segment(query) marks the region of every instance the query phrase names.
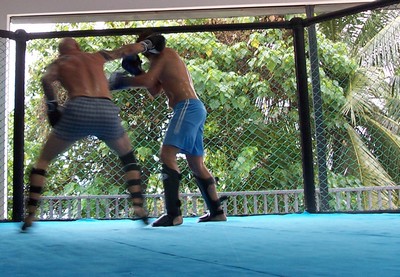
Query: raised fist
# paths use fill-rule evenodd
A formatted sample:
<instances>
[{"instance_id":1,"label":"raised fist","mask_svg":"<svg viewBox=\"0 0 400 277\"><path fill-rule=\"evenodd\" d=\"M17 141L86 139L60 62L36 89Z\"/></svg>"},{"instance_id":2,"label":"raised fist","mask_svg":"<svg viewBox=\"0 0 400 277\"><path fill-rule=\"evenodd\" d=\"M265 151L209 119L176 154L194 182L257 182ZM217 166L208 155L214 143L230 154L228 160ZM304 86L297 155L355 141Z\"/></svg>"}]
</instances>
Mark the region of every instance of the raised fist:
<instances>
[{"instance_id":1,"label":"raised fist","mask_svg":"<svg viewBox=\"0 0 400 277\"><path fill-rule=\"evenodd\" d=\"M165 37L159 34L154 34L147 37L142 41L140 43L145 47L145 51L143 52L148 52L154 54L158 54L164 49L166 44L166 40Z\"/></svg>"},{"instance_id":2,"label":"raised fist","mask_svg":"<svg viewBox=\"0 0 400 277\"><path fill-rule=\"evenodd\" d=\"M55 100L51 100L46 102L47 108L47 114L50 125L53 127L58 123L62 116L63 112L63 108L58 106L58 102Z\"/></svg>"},{"instance_id":3,"label":"raised fist","mask_svg":"<svg viewBox=\"0 0 400 277\"><path fill-rule=\"evenodd\" d=\"M142 74L143 72L141 65L142 65L142 62L138 55L130 55L132 56L127 56L122 59L122 68L123 68L132 75L136 76Z\"/></svg>"},{"instance_id":4,"label":"raised fist","mask_svg":"<svg viewBox=\"0 0 400 277\"><path fill-rule=\"evenodd\" d=\"M116 90L121 90L129 87L129 81L130 77L125 73L123 72L115 72L111 74L109 80L109 88L111 91Z\"/></svg>"}]
</instances>

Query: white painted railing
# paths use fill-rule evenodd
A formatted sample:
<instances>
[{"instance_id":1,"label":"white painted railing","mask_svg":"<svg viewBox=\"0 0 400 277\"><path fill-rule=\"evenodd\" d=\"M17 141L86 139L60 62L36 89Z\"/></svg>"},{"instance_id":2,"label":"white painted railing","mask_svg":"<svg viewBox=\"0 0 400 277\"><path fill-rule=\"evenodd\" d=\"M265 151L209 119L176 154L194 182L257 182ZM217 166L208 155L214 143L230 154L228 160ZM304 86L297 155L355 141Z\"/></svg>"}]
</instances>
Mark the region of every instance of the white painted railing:
<instances>
[{"instance_id":1,"label":"white painted railing","mask_svg":"<svg viewBox=\"0 0 400 277\"><path fill-rule=\"evenodd\" d=\"M335 210L340 211L368 211L391 210L398 210L400 207L400 186L383 186L381 187L370 187L348 188L338 188L329 190L331 196L334 197L335 206Z\"/></svg>"},{"instance_id":2,"label":"white painted railing","mask_svg":"<svg viewBox=\"0 0 400 277\"><path fill-rule=\"evenodd\" d=\"M82 195L78 196L46 196L42 197L38 215L40 219L72 219L87 218L108 219L131 218L133 214L132 206L128 195ZM297 190L242 191L238 192L225 192L220 194L230 197L223 203L223 208L228 215L282 214L302 212L304 208L302 188ZM375 211L398 210L400 206L400 186L392 187L371 187L349 188L338 188L330 189L329 192L331 212L342 211ZM200 193L181 194L183 216L196 216L201 215L206 211ZM151 217L156 217L164 212L164 194L146 194L146 203ZM320 194L317 188L317 210L319 210L320 202Z\"/></svg>"}]
</instances>

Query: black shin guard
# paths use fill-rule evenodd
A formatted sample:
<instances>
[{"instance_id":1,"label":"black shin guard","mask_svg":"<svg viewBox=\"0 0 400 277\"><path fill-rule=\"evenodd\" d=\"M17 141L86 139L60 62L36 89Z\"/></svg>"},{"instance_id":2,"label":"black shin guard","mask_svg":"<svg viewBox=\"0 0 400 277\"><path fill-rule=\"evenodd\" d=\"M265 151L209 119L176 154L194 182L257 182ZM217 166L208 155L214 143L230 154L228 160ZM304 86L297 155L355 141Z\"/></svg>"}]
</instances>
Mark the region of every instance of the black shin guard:
<instances>
[{"instance_id":1,"label":"black shin guard","mask_svg":"<svg viewBox=\"0 0 400 277\"><path fill-rule=\"evenodd\" d=\"M42 186L38 186L32 183L32 181L31 180L29 187L29 193L35 193L41 195L43 188ZM47 176L47 172L45 170L41 169L32 168L31 172L30 173L30 179L33 174L39 175L45 177ZM29 206L33 206L37 207L39 202L39 199L32 198L30 195L27 202L28 207Z\"/></svg>"},{"instance_id":2,"label":"black shin guard","mask_svg":"<svg viewBox=\"0 0 400 277\"><path fill-rule=\"evenodd\" d=\"M142 208L144 207L145 199L142 192L141 184L141 180L139 179L132 179L127 181L127 188L133 202L133 206ZM138 219L143 221L146 225L149 224L147 211L145 211L145 214L138 215L135 210L135 213L137 217L132 220L134 220ZM133 187L131 186L140 186L140 190L136 192L131 192L129 188Z\"/></svg>"},{"instance_id":3,"label":"black shin guard","mask_svg":"<svg viewBox=\"0 0 400 277\"><path fill-rule=\"evenodd\" d=\"M129 193L132 199L134 207L138 207L143 208L145 200L143 195L141 179L130 179L126 181L126 186ZM131 151L125 155L120 157L123 167L123 171L126 173L130 171L141 171L141 169L137 162L136 158L133 151ZM138 215L135 210L136 217L137 216L146 224L148 224L148 218L147 211L142 215ZM129 189L136 186L140 187L137 191L133 192Z\"/></svg>"},{"instance_id":4,"label":"black shin guard","mask_svg":"<svg viewBox=\"0 0 400 277\"><path fill-rule=\"evenodd\" d=\"M182 175L175 170L171 169L166 165L162 163L162 179L164 188L165 198L166 210L168 215L175 217L181 215L181 211L180 209L181 203L179 199L179 186Z\"/></svg>"},{"instance_id":5,"label":"black shin guard","mask_svg":"<svg viewBox=\"0 0 400 277\"><path fill-rule=\"evenodd\" d=\"M132 179L127 181L127 188L130 195L133 200L133 204L134 206L143 207L144 198L142 193L141 186L141 180L139 179ZM134 186L140 186L140 190L136 192L132 192L131 193L130 188Z\"/></svg>"},{"instance_id":6,"label":"black shin guard","mask_svg":"<svg viewBox=\"0 0 400 277\"><path fill-rule=\"evenodd\" d=\"M28 199L26 203L28 213L28 217L34 217L35 213L36 210L39 205L39 202L40 196L43 190L43 186L38 186L34 184L30 180L29 190L29 195ZM44 177L46 177L47 173L45 170L41 169L32 168L31 172L30 173L30 179L32 175L37 174L35 175L40 175ZM23 226L21 228L22 231L26 231L33 224L30 222L24 222ZM33 198L31 194L34 193L39 194L39 198ZM35 211L32 211L32 207L33 207Z\"/></svg>"},{"instance_id":7,"label":"black shin guard","mask_svg":"<svg viewBox=\"0 0 400 277\"><path fill-rule=\"evenodd\" d=\"M211 185L216 183L216 180L212 177L211 177L207 179L203 179L197 176L195 176L196 182L199 188L203 198L209 210L210 214L210 216L214 216L216 215L223 214L223 210L221 208L221 203L220 199L216 200L212 200L210 195L208 191L208 187Z\"/></svg>"},{"instance_id":8,"label":"black shin guard","mask_svg":"<svg viewBox=\"0 0 400 277\"><path fill-rule=\"evenodd\" d=\"M141 186L141 179L131 179L126 181L128 191L133 199L134 199L134 205L137 206L143 206L143 198ZM126 173L130 171L136 171L140 172L141 170L140 166L137 163L137 161L133 151L131 151L125 155L120 157L123 167L123 171ZM134 186L139 186L140 188L141 189L136 192L131 192L130 188ZM139 199L139 201L135 201L135 199Z\"/></svg>"},{"instance_id":9,"label":"black shin guard","mask_svg":"<svg viewBox=\"0 0 400 277\"><path fill-rule=\"evenodd\" d=\"M136 158L133 151L130 151L130 152L123 156L121 156L119 157L122 163L124 172L127 172L131 170L135 170L140 171L141 169L137 162Z\"/></svg>"}]
</instances>

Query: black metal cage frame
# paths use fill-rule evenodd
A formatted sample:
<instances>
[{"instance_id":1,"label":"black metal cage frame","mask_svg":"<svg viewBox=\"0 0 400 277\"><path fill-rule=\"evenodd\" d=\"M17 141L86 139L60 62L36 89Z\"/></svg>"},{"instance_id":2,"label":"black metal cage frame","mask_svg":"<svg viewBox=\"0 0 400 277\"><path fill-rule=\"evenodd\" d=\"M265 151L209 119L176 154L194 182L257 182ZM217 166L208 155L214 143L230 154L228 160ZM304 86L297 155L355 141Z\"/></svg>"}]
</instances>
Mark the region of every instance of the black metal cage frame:
<instances>
[{"instance_id":1,"label":"black metal cage frame","mask_svg":"<svg viewBox=\"0 0 400 277\"><path fill-rule=\"evenodd\" d=\"M313 161L311 128L307 76L305 38L305 28L312 27L316 24L326 21L343 17L400 3L400 0L382 0L316 16L310 16L305 19L296 17L289 21L283 22L257 23L227 24L162 27L152 28L156 31L165 34L170 33L228 31L232 31L256 29L289 29L293 31L294 44L295 66L297 89L299 121L301 144L303 179L305 203L305 210L310 213L317 213L316 205ZM24 208L24 121L25 109L24 105L25 97L25 57L27 40L72 37L114 36L123 35L138 35L144 28L126 29L86 30L28 33L24 30L10 31L0 30L0 37L16 41L15 88L14 132L13 171L13 202L12 221L20 222L23 218Z\"/></svg>"}]
</instances>

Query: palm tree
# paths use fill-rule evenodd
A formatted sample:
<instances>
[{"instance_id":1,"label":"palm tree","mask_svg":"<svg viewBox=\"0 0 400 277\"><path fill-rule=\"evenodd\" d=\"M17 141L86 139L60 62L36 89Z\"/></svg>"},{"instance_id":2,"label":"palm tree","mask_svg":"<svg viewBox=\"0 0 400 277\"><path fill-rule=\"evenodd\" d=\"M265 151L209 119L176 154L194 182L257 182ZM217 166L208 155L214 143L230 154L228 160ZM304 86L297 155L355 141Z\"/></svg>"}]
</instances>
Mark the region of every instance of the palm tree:
<instances>
[{"instance_id":1,"label":"palm tree","mask_svg":"<svg viewBox=\"0 0 400 277\"><path fill-rule=\"evenodd\" d=\"M350 49L351 57L359 62L359 66L343 85L345 100L341 110L342 118L342 128L330 136L331 150L330 161L332 172L355 177L360 180L362 186L392 186L400 184L400 91L399 87L400 59L400 11L387 9L363 13L324 23L319 26L319 30L332 40L346 42Z\"/></svg>"}]
</instances>

